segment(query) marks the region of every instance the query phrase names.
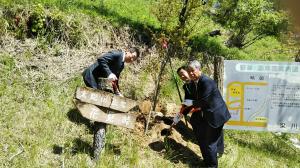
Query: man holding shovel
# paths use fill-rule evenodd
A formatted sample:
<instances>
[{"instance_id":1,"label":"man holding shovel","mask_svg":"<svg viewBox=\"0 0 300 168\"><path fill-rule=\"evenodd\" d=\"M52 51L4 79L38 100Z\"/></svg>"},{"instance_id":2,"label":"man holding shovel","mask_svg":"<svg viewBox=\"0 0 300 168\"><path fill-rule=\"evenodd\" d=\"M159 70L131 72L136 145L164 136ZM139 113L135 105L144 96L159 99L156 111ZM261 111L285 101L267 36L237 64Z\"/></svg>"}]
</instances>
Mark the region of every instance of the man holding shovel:
<instances>
[{"instance_id":1,"label":"man holding shovel","mask_svg":"<svg viewBox=\"0 0 300 168\"><path fill-rule=\"evenodd\" d=\"M124 62L128 63L132 63L134 61L139 57L140 53L138 48L133 47L125 51L116 50L108 52L99 57L95 63L91 65L86 69L84 70L83 74L83 80L87 87L109 91L111 91L111 89L107 87L110 82L112 87L115 94L122 96L122 95L119 89L118 81L120 74L124 68ZM100 154L105 145L105 141L106 123L96 122L94 124L94 139L93 148L94 160L98 160Z\"/></svg>"},{"instance_id":2,"label":"man holding shovel","mask_svg":"<svg viewBox=\"0 0 300 168\"><path fill-rule=\"evenodd\" d=\"M192 82L188 72L186 66L181 66L183 67L178 68L177 73L181 80L185 82L183 86L184 91L185 95L185 99L192 99L192 97L188 97L192 95L191 82ZM179 113L177 113L175 117L173 119L173 126L178 123L181 119L183 115L187 115L188 113L192 113L197 112L201 113L201 108L199 107L191 106L187 107L186 105L182 105L182 107ZM224 134L222 130L221 136L219 139L217 146L217 149L218 157L221 157L224 152Z\"/></svg>"},{"instance_id":3,"label":"man holding shovel","mask_svg":"<svg viewBox=\"0 0 300 168\"><path fill-rule=\"evenodd\" d=\"M186 97L182 104L188 107L194 106L192 107L201 108L201 112L194 112L191 117L190 121L192 126L201 150L202 155L204 160L205 166L210 167L218 167L217 152L218 154L218 143L222 138L223 132L223 126L231 117L229 112L220 92L217 87L216 83L211 79L205 75L201 71L201 66L199 62L195 60L190 62L187 67L187 71L191 80L192 81L188 84L189 86L190 92L185 91Z\"/></svg>"}]
</instances>

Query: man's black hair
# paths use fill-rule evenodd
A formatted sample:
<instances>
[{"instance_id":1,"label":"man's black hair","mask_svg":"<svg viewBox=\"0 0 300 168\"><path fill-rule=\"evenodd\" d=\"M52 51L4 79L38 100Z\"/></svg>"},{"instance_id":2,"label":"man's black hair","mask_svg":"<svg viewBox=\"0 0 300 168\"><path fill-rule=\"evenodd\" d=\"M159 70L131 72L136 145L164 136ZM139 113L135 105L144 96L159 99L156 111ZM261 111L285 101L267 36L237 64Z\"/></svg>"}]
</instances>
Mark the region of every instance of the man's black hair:
<instances>
[{"instance_id":1,"label":"man's black hair","mask_svg":"<svg viewBox=\"0 0 300 168\"><path fill-rule=\"evenodd\" d=\"M131 54L132 53L136 52L137 59L140 55L140 52L138 48L136 47L132 47L128 50Z\"/></svg>"},{"instance_id":2,"label":"man's black hair","mask_svg":"<svg viewBox=\"0 0 300 168\"><path fill-rule=\"evenodd\" d=\"M184 70L186 70L187 66L182 66L178 68L177 71L177 75L179 72L179 71L183 69Z\"/></svg>"}]
</instances>

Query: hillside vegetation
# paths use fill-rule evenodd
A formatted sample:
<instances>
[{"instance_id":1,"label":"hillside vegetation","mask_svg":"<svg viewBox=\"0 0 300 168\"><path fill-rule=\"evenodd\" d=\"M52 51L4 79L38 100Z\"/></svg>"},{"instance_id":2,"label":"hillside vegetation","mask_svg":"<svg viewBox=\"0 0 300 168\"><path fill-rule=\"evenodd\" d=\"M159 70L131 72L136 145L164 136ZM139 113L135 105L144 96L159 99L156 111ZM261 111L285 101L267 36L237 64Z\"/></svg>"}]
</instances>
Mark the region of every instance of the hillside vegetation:
<instances>
[{"instance_id":1,"label":"hillside vegetation","mask_svg":"<svg viewBox=\"0 0 300 168\"><path fill-rule=\"evenodd\" d=\"M114 49L121 49L132 45L141 47L143 56L139 62L125 68L121 78L121 89L125 96L140 101L153 98L155 83L162 58L164 53L158 45L159 38L168 32L155 15L158 3L163 1L147 0L64 0L0 0L0 136L0 167L123 167L197 167L197 163L188 156L177 151L178 144L200 157L199 149L192 139L186 139L176 142L177 146L172 145L162 137L156 136L155 123L150 124L150 130L147 135L143 135L144 123L146 115L135 111L140 116L137 126L134 130L130 130L114 126L108 126L107 142L105 150L101 157L101 161L94 163L91 159L91 149L93 136L92 129L93 124L81 116L73 104L73 98L76 87L84 85L81 76L83 69L93 62L102 53ZM189 43L182 43L188 48L181 53L190 53L192 46L197 46L195 57L203 61L205 72L211 74L211 61L213 55L220 55L228 59L292 61L297 51L297 43L293 38L292 32L284 33L279 37L267 36L245 48L227 47L224 42L229 38L228 28L216 22L204 12L202 17L195 22L195 30L189 37ZM290 134L275 135L274 133L225 130L225 155L220 158L220 167L230 168L235 167L247 168L258 167L266 168L273 167L300 167L300 151L292 146L288 138L293 137L300 139L300 135ZM176 87L171 75L172 70L167 66L161 82L162 86L159 98L160 104L179 103ZM173 57L173 65L175 69L187 61L188 55ZM156 142L159 138L163 141L162 145L164 149L158 152L149 147L151 143ZM212 37L206 35L214 29L219 29L224 32L222 36Z\"/></svg>"}]
</instances>

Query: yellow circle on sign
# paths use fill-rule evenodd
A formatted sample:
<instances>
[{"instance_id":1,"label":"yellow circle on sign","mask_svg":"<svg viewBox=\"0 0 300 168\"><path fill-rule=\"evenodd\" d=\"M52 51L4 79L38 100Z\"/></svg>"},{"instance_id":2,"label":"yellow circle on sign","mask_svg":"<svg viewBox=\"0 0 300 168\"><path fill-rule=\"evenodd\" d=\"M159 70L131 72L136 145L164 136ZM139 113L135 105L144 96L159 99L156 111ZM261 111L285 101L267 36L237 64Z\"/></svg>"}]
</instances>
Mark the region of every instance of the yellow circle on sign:
<instances>
[{"instance_id":1,"label":"yellow circle on sign","mask_svg":"<svg viewBox=\"0 0 300 168\"><path fill-rule=\"evenodd\" d=\"M229 87L230 96L233 97L237 97L241 96L242 90L242 89L241 85L233 85Z\"/></svg>"}]
</instances>

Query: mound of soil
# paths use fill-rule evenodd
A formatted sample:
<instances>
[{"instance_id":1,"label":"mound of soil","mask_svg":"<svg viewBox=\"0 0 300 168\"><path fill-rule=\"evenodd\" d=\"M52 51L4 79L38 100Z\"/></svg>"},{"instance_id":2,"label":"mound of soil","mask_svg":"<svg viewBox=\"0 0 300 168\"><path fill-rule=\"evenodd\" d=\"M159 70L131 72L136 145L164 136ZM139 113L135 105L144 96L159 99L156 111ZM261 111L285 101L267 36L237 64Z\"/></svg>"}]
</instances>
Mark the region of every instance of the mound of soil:
<instances>
[{"instance_id":1,"label":"mound of soil","mask_svg":"<svg viewBox=\"0 0 300 168\"><path fill-rule=\"evenodd\" d=\"M172 116L155 116L149 124L149 128L147 134L144 134L147 116L144 114L140 114L137 118L137 120L134 132L139 138L142 145L146 147L147 146L151 148L154 151L161 155L165 158L175 163L181 162L186 164L193 165L197 165L201 164L201 155L200 150L193 133L192 128L188 121L186 123L183 118L178 124L171 128L170 127L172 123Z\"/></svg>"}]
</instances>

